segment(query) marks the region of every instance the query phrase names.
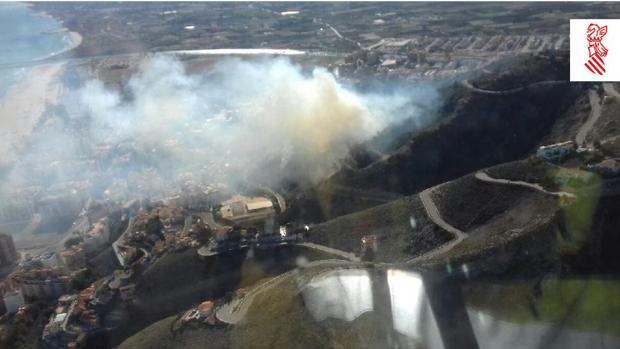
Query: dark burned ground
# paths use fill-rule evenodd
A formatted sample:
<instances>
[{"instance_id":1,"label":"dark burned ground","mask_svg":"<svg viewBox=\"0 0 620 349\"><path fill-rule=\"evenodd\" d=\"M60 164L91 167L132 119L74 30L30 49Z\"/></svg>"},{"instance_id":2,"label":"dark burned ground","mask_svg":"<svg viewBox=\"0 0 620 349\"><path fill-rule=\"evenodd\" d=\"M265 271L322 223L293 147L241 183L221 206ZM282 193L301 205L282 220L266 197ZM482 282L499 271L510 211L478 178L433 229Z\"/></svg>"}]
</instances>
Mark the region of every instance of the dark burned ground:
<instances>
[{"instance_id":1,"label":"dark burned ground","mask_svg":"<svg viewBox=\"0 0 620 349\"><path fill-rule=\"evenodd\" d=\"M474 178L476 174L472 173L456 180L445 183L433 190L432 197L442 214L443 219L452 225L463 231L468 232L485 223L491 218L509 211L520 201L525 199L542 197L547 196L532 189L511 185L490 183ZM543 187L554 190L558 189L550 178L551 167L539 161L527 159L504 164L485 169L484 172L495 178L526 182L543 185Z\"/></svg>"},{"instance_id":2,"label":"dark burned ground","mask_svg":"<svg viewBox=\"0 0 620 349\"><path fill-rule=\"evenodd\" d=\"M311 188L300 189L293 191L287 198L287 202L291 203L291 207L285 212L284 220L301 220L309 222L319 222L323 221L327 218L335 218L349 213L361 211L366 209L391 202L404 196L396 193L392 193L380 190L366 189L327 182L323 182Z\"/></svg>"},{"instance_id":3,"label":"dark burned ground","mask_svg":"<svg viewBox=\"0 0 620 349\"><path fill-rule=\"evenodd\" d=\"M472 217L478 217L467 232L468 236L448 252L433 257L424 263L431 265L438 264L442 265L448 261L456 263L466 263L472 275L509 275L513 278L517 275L538 275L552 269L557 260L556 249L556 215L559 208L555 197L526 189L513 188L496 189L486 190L480 196L474 191L467 189L460 192L466 196L469 191L469 206L456 214L448 214L453 221L467 222L472 221ZM502 199L498 206L491 208L487 204L496 193L502 193ZM459 192L455 190L450 196L460 197Z\"/></svg>"},{"instance_id":4,"label":"dark burned ground","mask_svg":"<svg viewBox=\"0 0 620 349\"><path fill-rule=\"evenodd\" d=\"M467 237L448 252L433 257L424 264L442 264L449 260L458 263L467 263L471 272L487 275L535 275L550 269L559 260L556 252L557 226L557 219L560 208L557 197L531 189L510 185L489 183L476 179L473 173L442 185L434 190L432 196L444 220L467 233ZM484 171L495 177L539 183L547 174L547 166L530 160L523 160L492 167Z\"/></svg>"},{"instance_id":5,"label":"dark burned ground","mask_svg":"<svg viewBox=\"0 0 620 349\"><path fill-rule=\"evenodd\" d=\"M393 262L402 261L425 252L451 239L451 234L439 228L428 219L422 203L417 195L400 199L362 211L342 216L315 226L310 233L310 241L346 251L359 253L361 246L361 239L364 235L373 234L378 237L378 251L375 260L383 262Z\"/></svg>"},{"instance_id":6,"label":"dark burned ground","mask_svg":"<svg viewBox=\"0 0 620 349\"><path fill-rule=\"evenodd\" d=\"M520 199L538 195L531 190L514 186L488 183L480 181L472 175L468 175L455 181L449 182L432 191L432 197L439 209L444 220L455 227L465 232L470 231L484 224L495 216L510 210Z\"/></svg>"}]
</instances>

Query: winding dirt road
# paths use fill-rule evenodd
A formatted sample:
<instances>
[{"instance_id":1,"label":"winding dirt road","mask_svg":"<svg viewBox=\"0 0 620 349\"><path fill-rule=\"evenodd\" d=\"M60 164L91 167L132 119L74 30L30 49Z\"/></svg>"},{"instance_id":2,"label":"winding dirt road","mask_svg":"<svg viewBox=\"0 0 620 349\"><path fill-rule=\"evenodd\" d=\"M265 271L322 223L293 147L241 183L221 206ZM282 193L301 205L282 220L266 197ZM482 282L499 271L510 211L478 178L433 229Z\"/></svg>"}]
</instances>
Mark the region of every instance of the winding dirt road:
<instances>
[{"instance_id":1,"label":"winding dirt road","mask_svg":"<svg viewBox=\"0 0 620 349\"><path fill-rule=\"evenodd\" d=\"M575 138L576 143L581 146L586 145L586 137L589 133L594 125L601 115L602 103L601 99L596 91L592 89L589 92L589 98L591 109L590 115L584 124L580 128Z\"/></svg>"},{"instance_id":2,"label":"winding dirt road","mask_svg":"<svg viewBox=\"0 0 620 349\"><path fill-rule=\"evenodd\" d=\"M428 188L421 192L419 196L424 206L426 212L429 218L437 225L443 229L453 234L457 238L463 239L466 235L465 233L446 222L441 216L439 210L432 199L431 194L433 188Z\"/></svg>"},{"instance_id":3,"label":"winding dirt road","mask_svg":"<svg viewBox=\"0 0 620 349\"><path fill-rule=\"evenodd\" d=\"M435 187L428 188L419 193L419 198L420 198L428 217L439 227L453 234L454 238L448 242L437 247L421 255L405 261L405 264L410 264L434 257L445 253L451 250L455 246L465 239L467 236L464 232L449 224L442 218L439 210L431 197L432 191Z\"/></svg>"},{"instance_id":4,"label":"winding dirt road","mask_svg":"<svg viewBox=\"0 0 620 349\"><path fill-rule=\"evenodd\" d=\"M519 186L535 190L551 195L561 197L561 196L572 197L576 197L574 194L566 192L552 192L545 189L541 185L522 181L516 181L504 179L498 179L491 177L486 173L482 171L478 171L475 175L475 178L482 181L492 183Z\"/></svg>"},{"instance_id":5,"label":"winding dirt road","mask_svg":"<svg viewBox=\"0 0 620 349\"><path fill-rule=\"evenodd\" d=\"M460 84L470 90L481 94L502 96L500 95L508 95L520 92L532 87L549 85L553 85L564 84L568 82L564 80L551 80L535 82L528 85L511 89L505 90L489 90L478 88L472 85L469 80L464 80L459 82Z\"/></svg>"}]
</instances>

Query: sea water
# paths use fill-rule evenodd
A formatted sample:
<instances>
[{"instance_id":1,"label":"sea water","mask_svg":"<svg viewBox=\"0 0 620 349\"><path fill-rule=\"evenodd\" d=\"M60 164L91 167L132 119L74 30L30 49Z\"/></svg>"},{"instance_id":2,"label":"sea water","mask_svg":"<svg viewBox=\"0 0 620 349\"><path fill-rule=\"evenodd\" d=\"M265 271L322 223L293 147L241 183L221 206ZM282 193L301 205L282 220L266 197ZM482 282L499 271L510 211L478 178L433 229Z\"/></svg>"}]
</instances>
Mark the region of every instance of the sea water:
<instances>
[{"instance_id":1,"label":"sea water","mask_svg":"<svg viewBox=\"0 0 620 349\"><path fill-rule=\"evenodd\" d=\"M60 22L49 16L40 14L31 9L28 5L20 3L0 3L0 96L4 95L11 84L21 80L27 76L29 68L2 69L2 65L30 62L48 57L65 49L70 43L68 32L62 26Z\"/></svg>"}]
</instances>

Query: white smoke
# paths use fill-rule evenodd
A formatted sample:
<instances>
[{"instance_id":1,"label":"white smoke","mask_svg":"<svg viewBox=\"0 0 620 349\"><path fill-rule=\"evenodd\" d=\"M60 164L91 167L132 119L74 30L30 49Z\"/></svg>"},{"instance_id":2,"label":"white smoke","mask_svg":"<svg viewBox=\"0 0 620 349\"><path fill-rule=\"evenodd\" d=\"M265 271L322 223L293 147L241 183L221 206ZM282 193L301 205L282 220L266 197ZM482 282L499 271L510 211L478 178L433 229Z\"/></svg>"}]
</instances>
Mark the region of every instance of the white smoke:
<instances>
[{"instance_id":1,"label":"white smoke","mask_svg":"<svg viewBox=\"0 0 620 349\"><path fill-rule=\"evenodd\" d=\"M128 86L131 99L125 102L119 92L106 89L100 81L90 81L80 92L80 99L93 121L93 139L107 143L132 141L147 149L164 152L178 163L173 166L182 167L196 161L219 160L239 168L261 169L268 172L268 176L276 180L287 177L316 179L332 170L337 161L345 156L350 147L371 137L393 120L392 112L404 106L409 100L400 96L374 96L366 98L344 87L325 69L317 68L309 75L304 75L299 67L284 59L274 59L250 62L233 59L219 64L212 70L202 74L188 75L180 62L170 57L157 56L146 61L140 73L130 79Z\"/></svg>"},{"instance_id":2,"label":"white smoke","mask_svg":"<svg viewBox=\"0 0 620 349\"><path fill-rule=\"evenodd\" d=\"M28 147L20 153L15 166L4 176L1 191L6 193L35 185L43 189L61 183L87 182L90 194L116 192L119 199L142 195L161 197L176 192L176 184L224 182L228 184L245 183L273 185L285 180L315 181L334 171L353 145L368 140L388 125L410 117L421 127L430 115L428 108L437 104L437 96L432 85L409 85L387 91L360 92L344 85L325 69L319 67L308 73L286 59L269 59L246 61L235 59L223 60L213 68L196 74L188 74L181 62L168 56L154 56L145 60L139 70L121 90L109 88L100 80L87 81L79 89L68 92L64 100L66 115L49 117L32 136Z\"/></svg>"}]
</instances>

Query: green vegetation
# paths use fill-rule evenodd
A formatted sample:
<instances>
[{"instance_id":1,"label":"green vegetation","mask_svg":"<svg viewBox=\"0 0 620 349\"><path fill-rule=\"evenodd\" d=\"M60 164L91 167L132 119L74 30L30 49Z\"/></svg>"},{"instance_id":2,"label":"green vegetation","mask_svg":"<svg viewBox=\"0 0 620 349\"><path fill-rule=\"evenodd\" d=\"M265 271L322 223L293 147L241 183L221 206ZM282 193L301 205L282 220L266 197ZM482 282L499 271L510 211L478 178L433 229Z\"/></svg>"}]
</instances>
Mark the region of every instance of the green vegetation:
<instances>
[{"instance_id":1,"label":"green vegetation","mask_svg":"<svg viewBox=\"0 0 620 349\"><path fill-rule=\"evenodd\" d=\"M548 322L583 331L594 331L616 336L620 336L620 287L620 280L581 280L577 279L569 280L562 280L554 279L543 281L539 288L541 293L536 296L534 282L503 285L479 285L472 287L468 287L465 291L466 302L472 306L488 312L502 320L518 323L537 321Z\"/></svg>"},{"instance_id":2,"label":"green vegetation","mask_svg":"<svg viewBox=\"0 0 620 349\"><path fill-rule=\"evenodd\" d=\"M576 255L587 241L591 238L593 231L593 221L597 206L599 202L601 191L601 179L597 176L593 176L589 173L581 170L560 168L553 171L553 176L560 185L560 190L577 194L578 198L567 204L563 205L560 217L563 221L561 223L565 229L564 234L558 235L558 249L561 256L572 256ZM593 177L589 180L584 180L588 175Z\"/></svg>"}]
</instances>

